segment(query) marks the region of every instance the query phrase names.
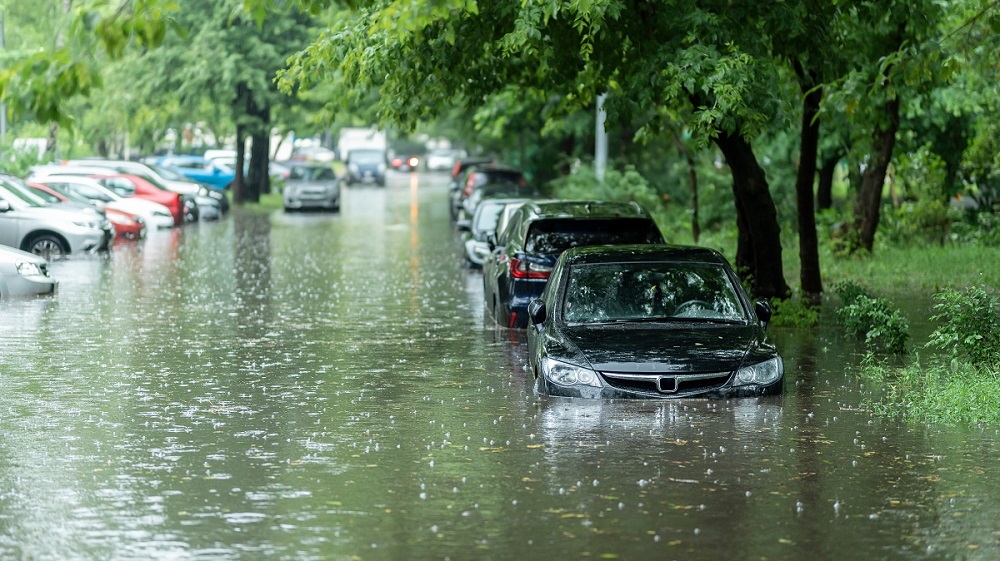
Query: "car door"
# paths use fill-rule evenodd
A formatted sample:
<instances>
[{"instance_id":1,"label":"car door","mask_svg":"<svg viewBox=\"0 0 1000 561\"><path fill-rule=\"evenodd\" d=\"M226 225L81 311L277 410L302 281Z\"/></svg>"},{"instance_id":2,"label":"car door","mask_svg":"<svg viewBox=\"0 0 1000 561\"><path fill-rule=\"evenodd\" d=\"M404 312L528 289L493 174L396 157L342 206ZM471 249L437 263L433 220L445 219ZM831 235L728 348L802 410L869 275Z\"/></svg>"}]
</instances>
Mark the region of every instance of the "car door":
<instances>
[{"instance_id":1,"label":"car door","mask_svg":"<svg viewBox=\"0 0 1000 561\"><path fill-rule=\"evenodd\" d=\"M16 248L20 247L22 223L23 221L16 206L18 202L10 200L4 193L0 192L0 206L3 210L0 213L0 244Z\"/></svg>"}]
</instances>

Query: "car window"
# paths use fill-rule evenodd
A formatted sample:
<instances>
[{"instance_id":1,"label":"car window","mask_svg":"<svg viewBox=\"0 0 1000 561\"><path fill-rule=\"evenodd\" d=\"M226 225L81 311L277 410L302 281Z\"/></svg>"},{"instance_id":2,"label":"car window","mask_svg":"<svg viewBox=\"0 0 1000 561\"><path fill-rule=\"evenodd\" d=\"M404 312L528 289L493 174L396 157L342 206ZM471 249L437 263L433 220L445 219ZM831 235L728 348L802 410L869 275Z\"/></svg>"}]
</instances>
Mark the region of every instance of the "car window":
<instances>
[{"instance_id":1,"label":"car window","mask_svg":"<svg viewBox=\"0 0 1000 561\"><path fill-rule=\"evenodd\" d=\"M747 316L731 280L722 266L708 263L614 263L570 266L563 305L564 320L568 323L594 323L616 321L665 319L670 320L710 320L746 322Z\"/></svg>"},{"instance_id":2,"label":"car window","mask_svg":"<svg viewBox=\"0 0 1000 561\"><path fill-rule=\"evenodd\" d=\"M487 232L496 229L499 217L504 208L505 204L501 203L496 203L484 202L477 207L477 211L473 221L472 230L479 232Z\"/></svg>"},{"instance_id":3,"label":"car window","mask_svg":"<svg viewBox=\"0 0 1000 561\"><path fill-rule=\"evenodd\" d=\"M384 155L381 151L373 150L355 150L348 153L348 161L352 163L363 164L375 164L382 163L384 159Z\"/></svg>"},{"instance_id":4,"label":"car window","mask_svg":"<svg viewBox=\"0 0 1000 561\"><path fill-rule=\"evenodd\" d=\"M41 207L47 204L44 200L33 193L31 189L22 183L19 179L11 178L0 178L0 186L6 189L7 193L13 198L24 204L34 207Z\"/></svg>"},{"instance_id":5,"label":"car window","mask_svg":"<svg viewBox=\"0 0 1000 561\"><path fill-rule=\"evenodd\" d=\"M131 181L123 178L107 178L100 181L105 187L123 197L131 196L135 195L135 188Z\"/></svg>"},{"instance_id":6,"label":"car window","mask_svg":"<svg viewBox=\"0 0 1000 561\"><path fill-rule=\"evenodd\" d=\"M47 203L52 204L61 202L60 198L46 191L32 187L34 194L43 200Z\"/></svg>"},{"instance_id":7,"label":"car window","mask_svg":"<svg viewBox=\"0 0 1000 561\"><path fill-rule=\"evenodd\" d=\"M114 199L101 189L88 185L72 183L67 183L66 188L87 198L92 200L96 200L106 202L112 202Z\"/></svg>"},{"instance_id":8,"label":"car window","mask_svg":"<svg viewBox=\"0 0 1000 561\"><path fill-rule=\"evenodd\" d=\"M536 221L530 226L525 241L525 252L539 254L549 254L560 253L572 247L610 244L626 244L662 243L662 236L652 220L636 218L624 219L545 219Z\"/></svg>"}]
</instances>

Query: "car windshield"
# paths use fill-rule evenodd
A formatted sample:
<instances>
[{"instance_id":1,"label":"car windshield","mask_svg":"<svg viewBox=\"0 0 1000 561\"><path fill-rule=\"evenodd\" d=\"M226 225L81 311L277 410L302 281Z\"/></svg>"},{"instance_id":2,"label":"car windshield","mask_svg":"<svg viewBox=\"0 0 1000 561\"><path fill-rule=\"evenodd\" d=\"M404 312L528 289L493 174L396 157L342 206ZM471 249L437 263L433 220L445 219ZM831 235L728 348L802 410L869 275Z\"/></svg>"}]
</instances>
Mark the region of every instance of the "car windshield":
<instances>
[{"instance_id":1,"label":"car windshield","mask_svg":"<svg viewBox=\"0 0 1000 561\"><path fill-rule=\"evenodd\" d=\"M354 150L349 153L348 159L351 163L362 164L375 164L382 163L384 159L384 153L378 150Z\"/></svg>"},{"instance_id":2,"label":"car windshield","mask_svg":"<svg viewBox=\"0 0 1000 561\"><path fill-rule=\"evenodd\" d=\"M172 181L182 181L187 182L191 181L187 177L172 169L162 166L152 165L151 168L163 178Z\"/></svg>"},{"instance_id":3,"label":"car windshield","mask_svg":"<svg viewBox=\"0 0 1000 561\"><path fill-rule=\"evenodd\" d=\"M476 215L474 221L473 230L483 232L493 231L496 227L500 215L506 205L505 203L500 203L485 201L478 206Z\"/></svg>"},{"instance_id":4,"label":"car windshield","mask_svg":"<svg viewBox=\"0 0 1000 561\"><path fill-rule=\"evenodd\" d=\"M747 316L731 280L722 265L710 263L668 262L584 264L570 267L563 305L563 318L569 324L652 321L705 321L746 323Z\"/></svg>"},{"instance_id":5,"label":"car windshield","mask_svg":"<svg viewBox=\"0 0 1000 561\"><path fill-rule=\"evenodd\" d=\"M611 244L628 244L661 243L662 237L654 222L645 218L615 218L613 219L545 219L536 221L530 226L524 246L526 252L537 254L558 254L572 247Z\"/></svg>"},{"instance_id":6,"label":"car windshield","mask_svg":"<svg viewBox=\"0 0 1000 561\"><path fill-rule=\"evenodd\" d=\"M311 181L332 180L336 178L335 173L332 168L320 166L294 166L290 168L288 179L295 180L307 180Z\"/></svg>"},{"instance_id":7,"label":"car windshield","mask_svg":"<svg viewBox=\"0 0 1000 561\"><path fill-rule=\"evenodd\" d=\"M43 207L48 205L41 197L34 194L30 188L25 185L18 179L10 177L0 177L0 184L11 197L17 199L17 201L32 207Z\"/></svg>"}]
</instances>

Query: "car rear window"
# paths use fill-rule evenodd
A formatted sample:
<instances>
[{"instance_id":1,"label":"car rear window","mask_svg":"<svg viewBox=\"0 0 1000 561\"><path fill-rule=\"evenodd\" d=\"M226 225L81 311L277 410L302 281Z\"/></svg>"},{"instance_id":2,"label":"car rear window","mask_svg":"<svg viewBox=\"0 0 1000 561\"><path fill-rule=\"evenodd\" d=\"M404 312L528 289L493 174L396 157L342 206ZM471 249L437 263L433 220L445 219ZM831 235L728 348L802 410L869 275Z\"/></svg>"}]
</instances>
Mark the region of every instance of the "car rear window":
<instances>
[{"instance_id":1,"label":"car rear window","mask_svg":"<svg viewBox=\"0 0 1000 561\"><path fill-rule=\"evenodd\" d=\"M547 219L535 221L529 228L524 247L525 252L539 254L557 254L573 247L611 244L615 245L628 244L663 243L663 238L653 221L646 218L629 218L591 219Z\"/></svg>"}]
</instances>

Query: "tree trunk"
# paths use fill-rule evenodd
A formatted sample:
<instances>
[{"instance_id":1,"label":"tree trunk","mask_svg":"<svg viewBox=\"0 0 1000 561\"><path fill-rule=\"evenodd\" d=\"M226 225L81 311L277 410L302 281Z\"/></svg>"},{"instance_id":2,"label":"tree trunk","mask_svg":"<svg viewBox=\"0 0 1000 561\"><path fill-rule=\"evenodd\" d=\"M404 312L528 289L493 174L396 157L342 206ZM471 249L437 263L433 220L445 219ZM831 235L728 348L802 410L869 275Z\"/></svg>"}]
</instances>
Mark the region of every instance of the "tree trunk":
<instances>
[{"instance_id":1,"label":"tree trunk","mask_svg":"<svg viewBox=\"0 0 1000 561\"><path fill-rule=\"evenodd\" d=\"M858 249L864 249L871 253L880 217L880 207L883 188L888 167L891 161L896 135L899 125L900 102L898 97L886 102L884 109L885 117L883 121L877 124L873 133L873 145L868 164L862 174L860 191L856 199L854 208L855 228L858 234L859 245Z\"/></svg>"},{"instance_id":2,"label":"tree trunk","mask_svg":"<svg viewBox=\"0 0 1000 561\"><path fill-rule=\"evenodd\" d=\"M818 303L822 290L822 286L814 205L814 186L816 171L820 125L818 115L822 98L822 88L814 86L818 78L812 73L804 70L796 63L796 69L804 95L799 162L796 181L797 213L799 236L800 279L804 298L811 303Z\"/></svg>"},{"instance_id":3,"label":"tree trunk","mask_svg":"<svg viewBox=\"0 0 1000 561\"><path fill-rule=\"evenodd\" d=\"M840 160L840 154L825 159L819 171L819 175L817 191L817 210L823 210L828 209L832 207L832 188L836 167Z\"/></svg>"},{"instance_id":4,"label":"tree trunk","mask_svg":"<svg viewBox=\"0 0 1000 561\"><path fill-rule=\"evenodd\" d=\"M269 136L267 132L263 130L259 130L252 135L251 150L251 157L249 171L247 200L254 202L259 202L261 195L269 192L268 156L269 148Z\"/></svg>"},{"instance_id":5,"label":"tree trunk","mask_svg":"<svg viewBox=\"0 0 1000 561\"><path fill-rule=\"evenodd\" d=\"M766 298L787 298L790 290L783 276L782 249L775 205L770 195L765 175L757 160L749 143L737 131L733 133L721 133L712 139L726 157L733 179L733 189L737 212L737 223L739 231L736 261L736 266L750 275L754 296Z\"/></svg>"},{"instance_id":6,"label":"tree trunk","mask_svg":"<svg viewBox=\"0 0 1000 561\"><path fill-rule=\"evenodd\" d=\"M245 128L241 125L237 125L236 130L236 156L235 173L232 188L233 204L238 206L243 204L245 200L245 180L244 176L245 162Z\"/></svg>"},{"instance_id":7,"label":"tree trunk","mask_svg":"<svg viewBox=\"0 0 1000 561\"><path fill-rule=\"evenodd\" d=\"M679 135L675 131L673 138L676 146L680 153L684 156L687 166L689 183L689 187L691 194L691 226L693 243L697 244L700 237L698 183L696 164L690 149L684 145Z\"/></svg>"}]
</instances>

